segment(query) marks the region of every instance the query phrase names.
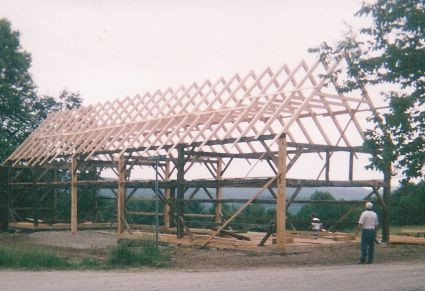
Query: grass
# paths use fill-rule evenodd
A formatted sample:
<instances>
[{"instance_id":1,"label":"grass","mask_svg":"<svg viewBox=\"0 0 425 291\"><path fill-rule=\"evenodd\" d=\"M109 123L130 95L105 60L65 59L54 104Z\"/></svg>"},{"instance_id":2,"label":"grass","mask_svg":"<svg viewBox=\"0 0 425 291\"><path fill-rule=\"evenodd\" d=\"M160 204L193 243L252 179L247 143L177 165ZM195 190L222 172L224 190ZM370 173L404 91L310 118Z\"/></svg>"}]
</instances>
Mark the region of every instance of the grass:
<instances>
[{"instance_id":1,"label":"grass","mask_svg":"<svg viewBox=\"0 0 425 291\"><path fill-rule=\"evenodd\" d=\"M153 241L142 241L140 245L135 246L130 243L120 243L110 254L107 262L109 266L114 267L123 267L130 266L134 267L143 266L150 266L163 267L168 265L170 258L169 254L162 252L160 248L155 245Z\"/></svg>"},{"instance_id":2,"label":"grass","mask_svg":"<svg viewBox=\"0 0 425 291\"><path fill-rule=\"evenodd\" d=\"M152 241L144 241L140 244L130 243L120 243L117 247L110 251L106 260L99 258L87 253L83 259L77 260L69 252L61 250L54 252L49 249L27 245L29 244L10 241L8 243L1 239L0 244L0 268L36 270L41 269L57 270L68 269L110 269L145 266L164 267L169 265L170 256L165 250L156 247Z\"/></svg>"},{"instance_id":3,"label":"grass","mask_svg":"<svg viewBox=\"0 0 425 291\"><path fill-rule=\"evenodd\" d=\"M55 254L51 252L34 249L30 250L25 250L23 251L8 247L0 246L0 268L13 268L36 269L40 269L44 268L51 269L66 269L70 268L74 265L65 259L60 257Z\"/></svg>"}]
</instances>

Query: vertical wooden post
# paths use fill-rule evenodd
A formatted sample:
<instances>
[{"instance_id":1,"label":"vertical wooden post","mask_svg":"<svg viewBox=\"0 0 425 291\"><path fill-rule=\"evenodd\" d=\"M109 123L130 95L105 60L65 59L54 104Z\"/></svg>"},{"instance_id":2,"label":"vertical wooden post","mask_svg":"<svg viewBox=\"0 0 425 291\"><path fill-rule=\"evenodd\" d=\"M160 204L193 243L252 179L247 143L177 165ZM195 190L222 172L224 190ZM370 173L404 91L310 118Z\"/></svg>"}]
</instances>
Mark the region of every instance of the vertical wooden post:
<instances>
[{"instance_id":1,"label":"vertical wooden post","mask_svg":"<svg viewBox=\"0 0 425 291\"><path fill-rule=\"evenodd\" d=\"M57 213L58 195L58 191L56 187L53 189L52 206L51 204L52 210L52 223L55 223L57 220ZM55 169L53 171L53 179L55 182L58 181L58 171L59 170Z\"/></svg>"},{"instance_id":2,"label":"vertical wooden post","mask_svg":"<svg viewBox=\"0 0 425 291\"><path fill-rule=\"evenodd\" d=\"M169 206L171 195L171 189L169 188L165 188L164 193L165 198L167 202L168 203L164 203L163 212L163 216L164 226L167 227L171 227L170 218L170 204ZM165 180L168 181L170 180L170 162L167 158L165 166Z\"/></svg>"},{"instance_id":3,"label":"vertical wooden post","mask_svg":"<svg viewBox=\"0 0 425 291\"><path fill-rule=\"evenodd\" d=\"M97 201L96 196L97 188L92 186L91 185L88 189L88 191L91 195L92 197L91 214L91 220L94 221L92 222L97 221ZM89 179L92 180L96 180L97 178L97 174L96 167L92 165L89 171Z\"/></svg>"},{"instance_id":4,"label":"vertical wooden post","mask_svg":"<svg viewBox=\"0 0 425 291\"><path fill-rule=\"evenodd\" d=\"M354 158L354 154L351 150L350 152L349 161L349 180L350 182L353 181L353 170Z\"/></svg>"},{"instance_id":5,"label":"vertical wooden post","mask_svg":"<svg viewBox=\"0 0 425 291\"><path fill-rule=\"evenodd\" d=\"M326 151L326 157L325 174L325 180L328 181L329 181L330 164L330 152L328 151Z\"/></svg>"},{"instance_id":6,"label":"vertical wooden post","mask_svg":"<svg viewBox=\"0 0 425 291\"><path fill-rule=\"evenodd\" d=\"M33 185L31 188L32 207L33 209L33 225L34 227L38 227L39 223L38 224L39 218L39 208L38 197L37 197L40 192L40 188L37 185L37 178L38 172L35 167L31 169L32 177L32 181Z\"/></svg>"},{"instance_id":7,"label":"vertical wooden post","mask_svg":"<svg viewBox=\"0 0 425 291\"><path fill-rule=\"evenodd\" d=\"M170 190L170 227L175 227L176 225L175 213L176 205L176 187L172 187Z\"/></svg>"},{"instance_id":8,"label":"vertical wooden post","mask_svg":"<svg viewBox=\"0 0 425 291\"><path fill-rule=\"evenodd\" d=\"M217 202L215 204L215 215L214 222L220 224L222 223L222 205L221 200L223 195L222 192L222 187L217 185L216 190L216 198ZM222 159L218 157L217 161L216 180L219 181L222 179Z\"/></svg>"},{"instance_id":9,"label":"vertical wooden post","mask_svg":"<svg viewBox=\"0 0 425 291\"><path fill-rule=\"evenodd\" d=\"M388 207L382 207L382 241L387 243L391 241L389 239L390 235L390 232L389 227L390 223L389 212L390 205L391 183L391 166L392 166L391 162L387 162L387 164L384 171L384 177L383 196L383 200L384 204Z\"/></svg>"},{"instance_id":10,"label":"vertical wooden post","mask_svg":"<svg viewBox=\"0 0 425 291\"><path fill-rule=\"evenodd\" d=\"M92 192L93 198L93 218L92 218L94 222L98 222L100 221L99 216L98 207L97 192L96 188L93 188Z\"/></svg>"},{"instance_id":11,"label":"vertical wooden post","mask_svg":"<svg viewBox=\"0 0 425 291\"><path fill-rule=\"evenodd\" d=\"M9 192L8 183L9 171L9 167L8 165L4 166L5 167L0 166L0 232L4 232L8 231L8 223L9 203Z\"/></svg>"},{"instance_id":12,"label":"vertical wooden post","mask_svg":"<svg viewBox=\"0 0 425 291\"><path fill-rule=\"evenodd\" d=\"M73 234L77 233L78 215L77 211L78 199L78 187L77 166L77 160L76 158L72 158L71 165L71 230L72 234Z\"/></svg>"},{"instance_id":13,"label":"vertical wooden post","mask_svg":"<svg viewBox=\"0 0 425 291\"><path fill-rule=\"evenodd\" d=\"M178 146L177 169L177 218L176 216L177 224L177 238L182 238L184 234L184 226L182 220L181 222L182 217L184 220L184 191L185 193L184 184L184 171L185 161L184 152L184 148L183 144Z\"/></svg>"},{"instance_id":14,"label":"vertical wooden post","mask_svg":"<svg viewBox=\"0 0 425 291\"><path fill-rule=\"evenodd\" d=\"M123 155L121 155L118 160L118 183L117 196L118 194L117 201L117 232L118 234L123 232L124 228L125 206L125 197L126 191L125 187L126 171L126 164L125 159Z\"/></svg>"},{"instance_id":15,"label":"vertical wooden post","mask_svg":"<svg viewBox=\"0 0 425 291\"><path fill-rule=\"evenodd\" d=\"M278 141L278 167L277 190L276 213L276 239L277 247L281 249L285 249L285 234L286 212L286 150L286 136L282 136Z\"/></svg>"}]
</instances>

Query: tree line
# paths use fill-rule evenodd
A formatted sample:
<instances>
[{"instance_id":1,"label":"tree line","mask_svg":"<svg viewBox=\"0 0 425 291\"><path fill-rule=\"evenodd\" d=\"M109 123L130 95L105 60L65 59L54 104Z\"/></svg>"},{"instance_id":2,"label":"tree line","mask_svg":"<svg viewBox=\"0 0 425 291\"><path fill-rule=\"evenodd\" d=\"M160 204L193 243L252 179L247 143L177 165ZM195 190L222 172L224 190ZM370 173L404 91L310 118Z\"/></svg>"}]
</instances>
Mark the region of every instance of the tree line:
<instances>
[{"instance_id":1,"label":"tree line","mask_svg":"<svg viewBox=\"0 0 425 291\"><path fill-rule=\"evenodd\" d=\"M325 42L310 51L318 55L324 62L345 59L349 65L326 77L328 81L337 83L342 93L359 90L366 86L387 85L380 92L388 102L387 113L375 115L370 121L376 125L365 133L366 139L363 145L374 153L368 167L387 173L392 164L403 173L403 187L393 193L390 202L392 223L423 223L423 215L419 211L423 208L425 148L424 142L425 134L425 42L425 3L421 0L377 0L372 3L364 3L355 15L361 18L370 20L370 24L360 29L349 29L342 40L332 45ZM75 108L81 106L82 100L79 93L64 89L56 96L40 95L29 71L31 64L31 55L21 47L18 31L13 30L10 22L6 19L0 19L0 164L10 155L46 117L50 112ZM322 209L320 205L305 205L295 217L289 217L295 224L306 219L308 212L318 212L324 220L333 220L333 215L344 210L341 206ZM249 219L252 223L262 216L265 220L273 218L273 212L259 205L252 205L243 214L239 220ZM80 201L82 208L94 202L87 198ZM328 196L325 192L312 195L312 199ZM416 185L409 183L415 178L420 180ZM31 204L30 198L23 202ZM223 211L232 212L230 208Z\"/></svg>"}]
</instances>

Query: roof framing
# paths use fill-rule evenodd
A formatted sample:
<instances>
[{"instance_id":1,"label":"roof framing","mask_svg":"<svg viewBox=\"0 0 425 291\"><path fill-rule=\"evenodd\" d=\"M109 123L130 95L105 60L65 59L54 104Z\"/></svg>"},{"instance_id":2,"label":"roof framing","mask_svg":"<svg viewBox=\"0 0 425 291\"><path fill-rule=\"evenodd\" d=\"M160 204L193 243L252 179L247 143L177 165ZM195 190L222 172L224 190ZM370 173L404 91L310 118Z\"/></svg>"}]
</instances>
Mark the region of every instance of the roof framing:
<instances>
[{"instance_id":1,"label":"roof framing","mask_svg":"<svg viewBox=\"0 0 425 291\"><path fill-rule=\"evenodd\" d=\"M33 166L51 163L60 158L81 156L87 161L95 158L99 160L113 160L114 156L130 154L134 157L150 157L161 154L175 157L177 145L182 144L196 145L198 151L233 154L252 153L260 153L257 139L265 134L275 136L270 145L275 144L280 135L286 134L289 143L319 144L351 147L356 146L355 140L363 140L363 130L357 116L359 112L370 111L374 108L368 95L348 96L342 94L335 84L329 82L321 76L334 72L340 64L336 63L328 66L319 60L309 66L304 60L292 69L285 64L275 71L268 67L260 74L251 71L242 78L238 73L227 80L221 77L215 82L208 80L200 84L194 82L188 86L181 86L176 89L169 88L164 91L158 90L153 93L148 92L142 95L80 108L68 111L50 113L43 123L6 159L15 165L22 164ZM210 141L233 139L233 144L219 143L215 144ZM246 144L243 148L240 142Z\"/></svg>"}]
</instances>

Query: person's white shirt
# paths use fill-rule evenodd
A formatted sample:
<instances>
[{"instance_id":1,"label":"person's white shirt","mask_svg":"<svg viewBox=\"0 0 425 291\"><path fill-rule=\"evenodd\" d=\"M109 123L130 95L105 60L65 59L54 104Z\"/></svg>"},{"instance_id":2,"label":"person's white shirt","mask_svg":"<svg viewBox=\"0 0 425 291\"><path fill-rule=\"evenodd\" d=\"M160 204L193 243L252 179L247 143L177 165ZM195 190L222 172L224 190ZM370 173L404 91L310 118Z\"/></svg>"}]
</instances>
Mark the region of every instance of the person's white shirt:
<instances>
[{"instance_id":1,"label":"person's white shirt","mask_svg":"<svg viewBox=\"0 0 425 291\"><path fill-rule=\"evenodd\" d=\"M372 229L374 230L378 224L378 220L377 215L376 213L370 210L365 210L361 215L359 219L358 223L362 225L361 229Z\"/></svg>"}]
</instances>

